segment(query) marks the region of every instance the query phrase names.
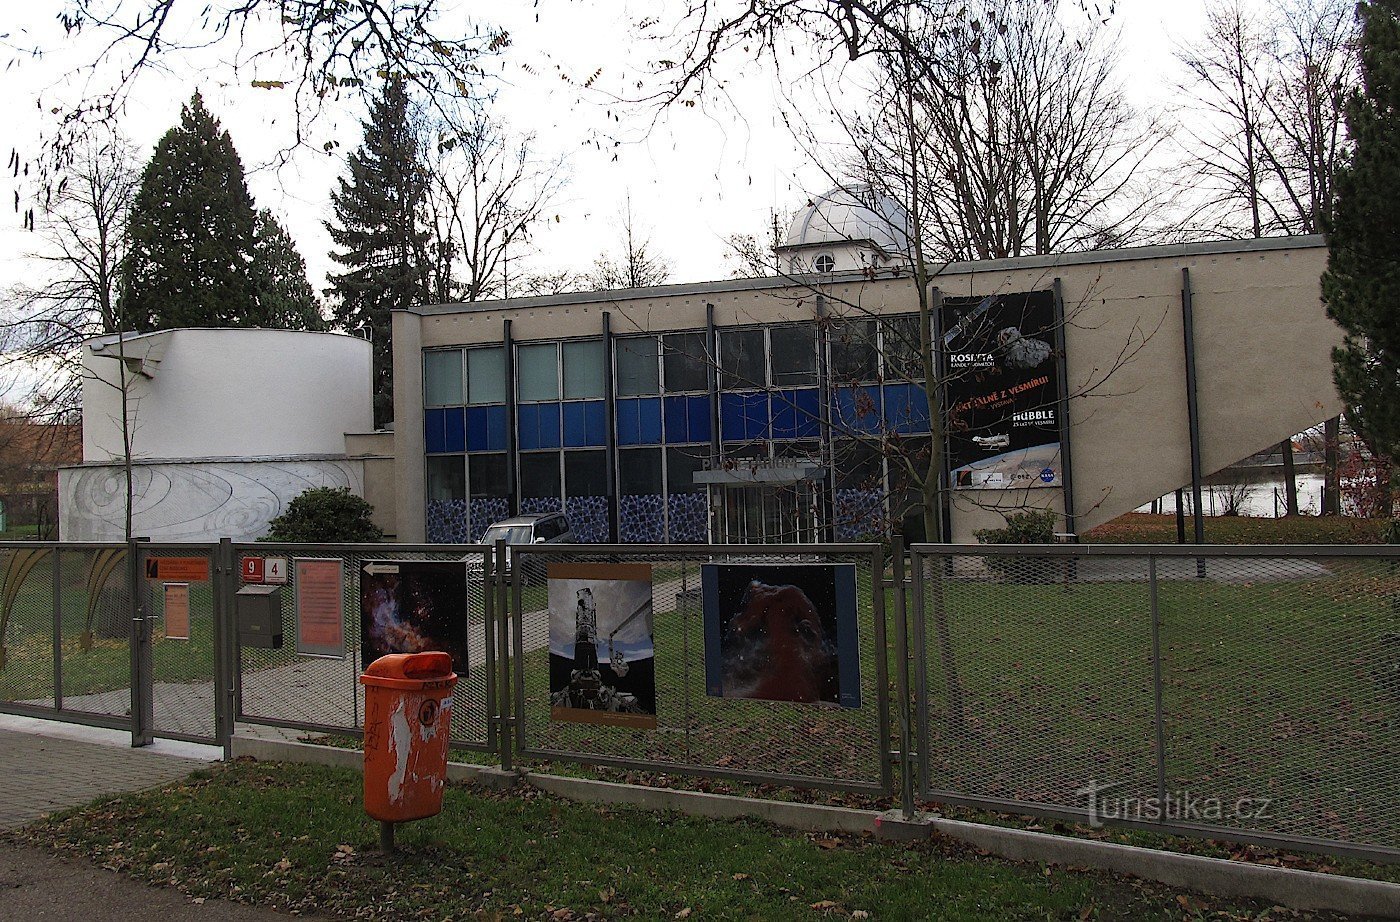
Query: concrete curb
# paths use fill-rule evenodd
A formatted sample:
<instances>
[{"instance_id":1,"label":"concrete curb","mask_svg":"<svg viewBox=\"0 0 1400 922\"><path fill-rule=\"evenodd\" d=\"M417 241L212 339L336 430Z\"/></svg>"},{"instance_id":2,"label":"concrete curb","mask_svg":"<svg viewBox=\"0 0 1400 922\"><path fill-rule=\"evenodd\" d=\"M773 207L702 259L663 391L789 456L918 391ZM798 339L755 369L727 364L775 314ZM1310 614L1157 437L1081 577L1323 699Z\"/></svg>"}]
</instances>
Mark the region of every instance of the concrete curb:
<instances>
[{"instance_id":1,"label":"concrete curb","mask_svg":"<svg viewBox=\"0 0 1400 922\"><path fill-rule=\"evenodd\" d=\"M948 819L924 814L907 821L896 811L885 812L758 799L542 774L449 762L448 778L503 791L520 784L583 803L624 805L719 819L754 819L793 829L873 835L892 841L911 842L939 834L1005 859L1105 870L1217 896L1260 900L1301 910L1324 911L1400 919L1400 884L1246 863ZM361 769L361 752L281 740L234 736L233 755Z\"/></svg>"}]
</instances>

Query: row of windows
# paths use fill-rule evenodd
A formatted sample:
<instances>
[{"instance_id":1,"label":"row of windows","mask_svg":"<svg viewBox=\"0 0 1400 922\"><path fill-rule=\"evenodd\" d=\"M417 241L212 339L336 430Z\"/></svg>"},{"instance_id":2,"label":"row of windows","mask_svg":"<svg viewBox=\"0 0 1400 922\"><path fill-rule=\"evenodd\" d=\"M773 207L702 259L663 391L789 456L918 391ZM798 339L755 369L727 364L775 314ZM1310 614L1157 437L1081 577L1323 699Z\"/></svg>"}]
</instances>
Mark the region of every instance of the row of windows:
<instances>
[{"instance_id":1,"label":"row of windows","mask_svg":"<svg viewBox=\"0 0 1400 922\"><path fill-rule=\"evenodd\" d=\"M607 496L607 458L603 450L567 450L523 453L519 456L519 490L522 498ZM702 446L666 448L620 448L617 459L618 493L622 495L648 495L704 492L705 486L694 483L694 474L707 468L707 449ZM508 497L507 455L501 452L466 456L435 456L427 458L427 499L432 500L462 500L471 497ZM838 489L879 489L883 478L882 457L876 448L863 443L841 441L832 446ZM733 460L819 460L822 448L817 440L784 443L753 444L727 450L726 457ZM890 477L896 480L898 472L892 467Z\"/></svg>"},{"instance_id":2,"label":"row of windows","mask_svg":"<svg viewBox=\"0 0 1400 922\"><path fill-rule=\"evenodd\" d=\"M818 378L818 336L815 322L766 327L723 330L718 333L718 366L721 390L734 391L814 386ZM708 392L716 357L708 355L704 332L617 337L614 358L616 397L627 397ZM917 316L903 315L881 320L831 320L828 330L830 373L834 383L922 379ZM608 363L602 340L589 340L521 344L516 347L518 400L525 403L602 398ZM506 402L504 348L494 346L434 351L424 352L424 406L486 405Z\"/></svg>"}]
</instances>

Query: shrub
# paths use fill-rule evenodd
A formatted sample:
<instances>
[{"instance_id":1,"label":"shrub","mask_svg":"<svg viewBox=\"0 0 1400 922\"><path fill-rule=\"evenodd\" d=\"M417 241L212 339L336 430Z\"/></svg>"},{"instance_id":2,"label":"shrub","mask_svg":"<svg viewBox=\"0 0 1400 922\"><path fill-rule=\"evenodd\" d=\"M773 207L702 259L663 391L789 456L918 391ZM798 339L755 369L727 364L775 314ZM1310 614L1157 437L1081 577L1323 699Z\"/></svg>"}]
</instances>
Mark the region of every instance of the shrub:
<instances>
[{"instance_id":1,"label":"shrub","mask_svg":"<svg viewBox=\"0 0 1400 922\"><path fill-rule=\"evenodd\" d=\"M1054 541L1054 528L1057 516L1053 510L1031 510L1003 515L1007 524L1004 528L976 530L973 534L983 544L1048 544Z\"/></svg>"},{"instance_id":2,"label":"shrub","mask_svg":"<svg viewBox=\"0 0 1400 922\"><path fill-rule=\"evenodd\" d=\"M355 543L374 542L383 539L382 530L371 521L373 507L362 498L354 495L346 488L319 487L306 490L289 503L285 512L270 521L268 534L259 540L281 542L336 542Z\"/></svg>"}]
</instances>

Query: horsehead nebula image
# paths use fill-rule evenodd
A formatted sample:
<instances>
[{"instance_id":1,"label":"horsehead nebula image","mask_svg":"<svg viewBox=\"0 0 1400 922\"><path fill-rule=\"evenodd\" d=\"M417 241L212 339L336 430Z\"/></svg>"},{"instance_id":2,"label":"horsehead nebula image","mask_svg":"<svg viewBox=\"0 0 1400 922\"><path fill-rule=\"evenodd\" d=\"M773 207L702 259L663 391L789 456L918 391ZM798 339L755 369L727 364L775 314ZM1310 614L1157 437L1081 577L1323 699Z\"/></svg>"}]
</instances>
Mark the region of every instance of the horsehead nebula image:
<instances>
[{"instance_id":1,"label":"horsehead nebula image","mask_svg":"<svg viewBox=\"0 0 1400 922\"><path fill-rule=\"evenodd\" d=\"M860 700L854 566L850 565L757 565L737 564L702 566L706 635L707 693L717 697L835 705L858 708Z\"/></svg>"}]
</instances>

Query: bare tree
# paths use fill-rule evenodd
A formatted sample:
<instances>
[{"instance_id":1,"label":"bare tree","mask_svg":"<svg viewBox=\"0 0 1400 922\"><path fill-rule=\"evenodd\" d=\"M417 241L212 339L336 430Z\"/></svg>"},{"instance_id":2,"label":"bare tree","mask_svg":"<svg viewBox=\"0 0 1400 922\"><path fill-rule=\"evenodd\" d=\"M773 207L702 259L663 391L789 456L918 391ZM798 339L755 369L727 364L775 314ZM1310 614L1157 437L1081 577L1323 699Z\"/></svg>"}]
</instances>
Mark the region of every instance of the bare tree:
<instances>
[{"instance_id":1,"label":"bare tree","mask_svg":"<svg viewBox=\"0 0 1400 922\"><path fill-rule=\"evenodd\" d=\"M1124 101L1115 68L1114 34L1089 24L1072 31L1058 17L1058 5L1037 0L970 3L966 17L921 39L926 66L920 71L903 62L885 62L875 94L877 101L912 94L916 132L913 136L878 107L843 119L859 155L852 171L878 180L891 172L890 161L914 155L920 160L919 189L906 191L900 198L918 195L923 213L922 230L931 253L946 259L984 259L1109 246L1142 239L1161 202L1140 184L1144 165L1161 138L1156 125L1135 113Z\"/></svg>"},{"instance_id":2,"label":"bare tree","mask_svg":"<svg viewBox=\"0 0 1400 922\"><path fill-rule=\"evenodd\" d=\"M650 238L637 226L632 212L629 193L619 218L621 227L621 252L615 256L606 251L599 256L589 277L589 282L594 288L603 289L638 288L662 284L670 276L670 268L665 259L654 252Z\"/></svg>"},{"instance_id":3,"label":"bare tree","mask_svg":"<svg viewBox=\"0 0 1400 922\"><path fill-rule=\"evenodd\" d=\"M509 293L509 263L512 246L525 246L530 230L564 182L563 160L538 161L532 153L533 137L513 138L488 111L479 110L469 115L459 131L440 120L432 120L434 138L426 139L425 148L439 152L429 172L431 178L427 206L431 240L429 283L432 298L438 302L471 301Z\"/></svg>"},{"instance_id":4,"label":"bare tree","mask_svg":"<svg viewBox=\"0 0 1400 922\"><path fill-rule=\"evenodd\" d=\"M1186 88L1193 100L1178 130L1185 141L1190 182L1207 193L1197 204L1196 228L1207 232L1251 235L1317 233L1332 206L1332 178L1346 143L1342 106L1346 91L1355 83L1356 57L1351 5L1343 0L1280 0L1261 10L1245 7L1240 0L1219 0L1207 9L1207 28L1198 45L1179 49L1178 56L1191 78Z\"/></svg>"},{"instance_id":5,"label":"bare tree","mask_svg":"<svg viewBox=\"0 0 1400 922\"><path fill-rule=\"evenodd\" d=\"M125 223L138 180L133 147L120 136L110 133L103 141L91 136L68 160L66 176L58 184L38 227L42 247L31 256L43 270L40 279L9 291L7 311L0 323L0 366L11 375L33 382L33 398L38 416L51 418L76 411L81 373L80 345L90 336L119 330L117 274L125 243Z\"/></svg>"}]
</instances>

